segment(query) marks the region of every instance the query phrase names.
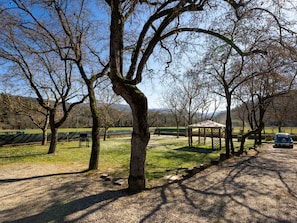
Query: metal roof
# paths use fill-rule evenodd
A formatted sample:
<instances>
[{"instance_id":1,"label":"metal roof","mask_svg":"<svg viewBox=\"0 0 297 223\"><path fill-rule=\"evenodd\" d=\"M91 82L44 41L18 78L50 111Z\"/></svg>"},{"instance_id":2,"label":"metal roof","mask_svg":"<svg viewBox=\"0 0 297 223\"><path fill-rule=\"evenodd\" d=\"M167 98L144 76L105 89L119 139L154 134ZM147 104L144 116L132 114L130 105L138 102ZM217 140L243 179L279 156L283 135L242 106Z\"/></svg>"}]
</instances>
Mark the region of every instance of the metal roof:
<instances>
[{"instance_id":1,"label":"metal roof","mask_svg":"<svg viewBox=\"0 0 297 223\"><path fill-rule=\"evenodd\" d=\"M207 120L199 123L193 124L192 124L187 127L191 128L225 128L226 126L220 123L215 122L211 120Z\"/></svg>"}]
</instances>

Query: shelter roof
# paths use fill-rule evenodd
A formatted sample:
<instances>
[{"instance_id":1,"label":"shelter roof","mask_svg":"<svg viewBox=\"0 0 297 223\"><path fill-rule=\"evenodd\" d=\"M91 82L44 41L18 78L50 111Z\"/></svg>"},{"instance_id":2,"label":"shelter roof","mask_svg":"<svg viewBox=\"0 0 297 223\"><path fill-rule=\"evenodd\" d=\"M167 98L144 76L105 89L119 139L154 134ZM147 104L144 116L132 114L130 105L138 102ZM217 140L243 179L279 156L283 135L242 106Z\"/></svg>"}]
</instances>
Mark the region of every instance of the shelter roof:
<instances>
[{"instance_id":1,"label":"shelter roof","mask_svg":"<svg viewBox=\"0 0 297 223\"><path fill-rule=\"evenodd\" d=\"M220 123L215 122L211 120L205 120L205 121L198 123L189 125L188 127L191 128L225 128L225 125L224 125Z\"/></svg>"}]
</instances>

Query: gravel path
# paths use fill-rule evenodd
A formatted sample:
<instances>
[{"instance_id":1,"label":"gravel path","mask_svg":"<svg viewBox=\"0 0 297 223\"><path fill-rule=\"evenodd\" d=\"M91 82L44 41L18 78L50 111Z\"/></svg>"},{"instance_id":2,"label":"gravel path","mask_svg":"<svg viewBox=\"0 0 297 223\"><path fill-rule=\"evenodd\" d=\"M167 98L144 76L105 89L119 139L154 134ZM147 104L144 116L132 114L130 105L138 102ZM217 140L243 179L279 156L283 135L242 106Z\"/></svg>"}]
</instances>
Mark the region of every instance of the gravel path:
<instances>
[{"instance_id":1,"label":"gravel path","mask_svg":"<svg viewBox=\"0 0 297 223\"><path fill-rule=\"evenodd\" d=\"M103 181L100 177L100 173L80 173L81 167L68 167L56 165L36 166L32 165L24 166L9 165L0 167L0 222L101 222L118 222L122 223L151 222L157 223L162 222L184 222L188 223L205 222L297 222L297 149L273 149L271 145L266 145L258 149L260 153L252 151L247 155L231 159L217 166L213 166L187 179L161 187L150 189L136 195L126 195L124 188L117 186L111 186L110 182Z\"/></svg>"}]
</instances>

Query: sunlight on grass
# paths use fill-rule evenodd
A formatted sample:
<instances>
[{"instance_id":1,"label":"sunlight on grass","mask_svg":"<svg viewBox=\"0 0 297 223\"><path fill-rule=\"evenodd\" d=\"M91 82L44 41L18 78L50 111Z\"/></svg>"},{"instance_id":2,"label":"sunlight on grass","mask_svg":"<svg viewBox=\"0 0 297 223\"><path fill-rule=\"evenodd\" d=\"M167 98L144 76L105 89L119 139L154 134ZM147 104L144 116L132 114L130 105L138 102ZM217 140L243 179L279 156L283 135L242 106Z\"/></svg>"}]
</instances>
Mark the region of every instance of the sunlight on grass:
<instances>
[{"instance_id":1,"label":"sunlight on grass","mask_svg":"<svg viewBox=\"0 0 297 223\"><path fill-rule=\"evenodd\" d=\"M188 147L188 139L184 137L177 138L173 136L158 136L152 135L147 148L146 171L147 180L159 179L166 175L179 173L191 167L210 162L210 160L218 158L223 151L212 149L210 144L204 145L195 145L195 147ZM46 164L56 163L68 165L77 164L84 166L87 170L90 156L91 147L86 147L84 143L80 148L77 140L70 142L59 142L57 146L56 154L47 155L49 145L45 146L35 145L30 145L10 147L0 147L0 165L32 163L31 164ZM124 137L122 138L111 138L106 141L101 141L101 147L99 163L99 172L105 172L115 176L128 177L130 154L130 137Z\"/></svg>"},{"instance_id":2,"label":"sunlight on grass","mask_svg":"<svg viewBox=\"0 0 297 223\"><path fill-rule=\"evenodd\" d=\"M177 174L184 171L189 168L195 166L199 165L203 163L208 163L212 159L218 158L220 154L221 150L214 150L206 148L202 148L206 145L202 145L195 147L188 147L188 137L182 137L178 138L171 136L161 137L163 136L155 137L150 142L148 146L146 168L146 174L148 179L150 180L163 177L164 175L173 174ZM210 147L208 145L205 147Z\"/></svg>"}]
</instances>

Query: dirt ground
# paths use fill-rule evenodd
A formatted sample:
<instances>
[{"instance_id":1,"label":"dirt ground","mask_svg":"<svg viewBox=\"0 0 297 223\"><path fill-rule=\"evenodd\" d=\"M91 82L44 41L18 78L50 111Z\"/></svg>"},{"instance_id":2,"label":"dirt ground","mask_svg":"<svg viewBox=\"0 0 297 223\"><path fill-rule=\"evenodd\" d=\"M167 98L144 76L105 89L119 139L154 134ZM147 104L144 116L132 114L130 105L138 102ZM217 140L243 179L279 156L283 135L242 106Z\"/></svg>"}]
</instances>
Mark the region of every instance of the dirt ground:
<instances>
[{"instance_id":1,"label":"dirt ground","mask_svg":"<svg viewBox=\"0 0 297 223\"><path fill-rule=\"evenodd\" d=\"M127 186L116 186L100 178L100 173L82 173L82 167L77 166L45 165L41 167L36 165L24 165L20 166L12 165L0 167L0 222L106 222L125 222L129 223L144 222L185 222L189 223L196 222L297 222L297 149L275 149L268 144L258 149L259 152L251 151L246 155L230 159L221 164L209 168L190 178L160 187L152 188L138 194L128 195L124 189Z\"/></svg>"}]
</instances>

